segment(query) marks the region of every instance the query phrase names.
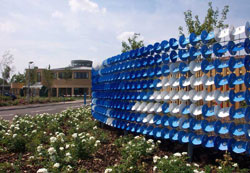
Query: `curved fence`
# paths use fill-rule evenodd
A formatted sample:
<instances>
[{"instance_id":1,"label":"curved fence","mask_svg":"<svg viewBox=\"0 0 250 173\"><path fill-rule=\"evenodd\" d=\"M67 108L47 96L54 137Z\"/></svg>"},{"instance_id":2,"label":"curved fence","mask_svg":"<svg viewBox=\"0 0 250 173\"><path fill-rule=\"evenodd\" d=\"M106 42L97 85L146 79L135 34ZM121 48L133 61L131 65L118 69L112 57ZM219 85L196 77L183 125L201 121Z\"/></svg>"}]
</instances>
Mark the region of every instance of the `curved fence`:
<instances>
[{"instance_id":1,"label":"curved fence","mask_svg":"<svg viewBox=\"0 0 250 173\"><path fill-rule=\"evenodd\" d=\"M214 147L220 150L228 150L237 153L246 153L250 154L250 106L250 93L249 89L250 85L250 42L249 38L250 32L250 27L248 21L245 26L227 28L223 30L217 30L210 33L203 31L200 36L193 33L188 37L181 36L178 41L174 38L150 45L109 58L104 61L102 68L92 71L92 113L94 118L110 126L137 133L153 136L157 138L167 139L183 143L190 143L194 145L201 145L208 148Z\"/></svg>"}]
</instances>

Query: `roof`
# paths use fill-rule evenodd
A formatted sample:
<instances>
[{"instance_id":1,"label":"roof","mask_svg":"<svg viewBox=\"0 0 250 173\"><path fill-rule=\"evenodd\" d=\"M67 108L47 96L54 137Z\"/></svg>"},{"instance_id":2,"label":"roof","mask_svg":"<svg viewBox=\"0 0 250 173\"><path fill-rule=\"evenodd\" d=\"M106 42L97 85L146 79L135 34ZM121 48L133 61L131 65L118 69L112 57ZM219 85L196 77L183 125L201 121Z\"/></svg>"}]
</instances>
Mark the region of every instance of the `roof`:
<instances>
[{"instance_id":1,"label":"roof","mask_svg":"<svg viewBox=\"0 0 250 173\"><path fill-rule=\"evenodd\" d=\"M83 67L68 67L60 68L50 69L53 70L65 70L65 68L69 68L71 70L90 70L93 68L91 67L85 67L81 66Z\"/></svg>"}]
</instances>

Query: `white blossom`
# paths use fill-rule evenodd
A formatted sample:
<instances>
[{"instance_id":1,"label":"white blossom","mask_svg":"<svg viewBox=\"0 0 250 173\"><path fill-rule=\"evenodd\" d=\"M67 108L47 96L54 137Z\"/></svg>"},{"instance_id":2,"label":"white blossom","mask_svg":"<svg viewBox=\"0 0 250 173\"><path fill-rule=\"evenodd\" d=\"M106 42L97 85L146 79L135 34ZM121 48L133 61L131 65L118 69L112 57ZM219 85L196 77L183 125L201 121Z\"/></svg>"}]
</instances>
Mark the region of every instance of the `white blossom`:
<instances>
[{"instance_id":1,"label":"white blossom","mask_svg":"<svg viewBox=\"0 0 250 173\"><path fill-rule=\"evenodd\" d=\"M235 163L231 166L236 167L238 167L238 165L239 164Z\"/></svg>"},{"instance_id":2,"label":"white blossom","mask_svg":"<svg viewBox=\"0 0 250 173\"><path fill-rule=\"evenodd\" d=\"M196 167L198 167L200 166L196 163L192 164Z\"/></svg>"},{"instance_id":3,"label":"white blossom","mask_svg":"<svg viewBox=\"0 0 250 173\"><path fill-rule=\"evenodd\" d=\"M42 148L42 146L40 144L37 148L37 151L40 152Z\"/></svg>"},{"instance_id":4,"label":"white blossom","mask_svg":"<svg viewBox=\"0 0 250 173\"><path fill-rule=\"evenodd\" d=\"M58 148L62 151L64 150L64 147L62 147Z\"/></svg>"},{"instance_id":5,"label":"white blossom","mask_svg":"<svg viewBox=\"0 0 250 173\"><path fill-rule=\"evenodd\" d=\"M76 133L75 132L72 136L73 138L77 138L78 134Z\"/></svg>"},{"instance_id":6,"label":"white blossom","mask_svg":"<svg viewBox=\"0 0 250 173\"><path fill-rule=\"evenodd\" d=\"M154 173L157 169L157 167L155 165L153 168Z\"/></svg>"},{"instance_id":7,"label":"white blossom","mask_svg":"<svg viewBox=\"0 0 250 173\"><path fill-rule=\"evenodd\" d=\"M168 159L168 156L166 155L162 158Z\"/></svg>"},{"instance_id":8,"label":"white blossom","mask_svg":"<svg viewBox=\"0 0 250 173\"><path fill-rule=\"evenodd\" d=\"M51 137L50 140L51 144L52 143L56 142L57 138L55 137Z\"/></svg>"},{"instance_id":9,"label":"white blossom","mask_svg":"<svg viewBox=\"0 0 250 173\"><path fill-rule=\"evenodd\" d=\"M177 153L179 152L172 154L177 157L181 157L182 156L181 153Z\"/></svg>"},{"instance_id":10,"label":"white blossom","mask_svg":"<svg viewBox=\"0 0 250 173\"><path fill-rule=\"evenodd\" d=\"M112 169L111 168L107 168L107 170L106 168L104 173L108 173L112 172Z\"/></svg>"},{"instance_id":11,"label":"white blossom","mask_svg":"<svg viewBox=\"0 0 250 173\"><path fill-rule=\"evenodd\" d=\"M48 173L48 170L46 168L42 168L38 170L37 173Z\"/></svg>"},{"instance_id":12,"label":"white blossom","mask_svg":"<svg viewBox=\"0 0 250 173\"><path fill-rule=\"evenodd\" d=\"M199 171L195 169L192 171L195 173L199 173Z\"/></svg>"},{"instance_id":13,"label":"white blossom","mask_svg":"<svg viewBox=\"0 0 250 173\"><path fill-rule=\"evenodd\" d=\"M187 155L187 152L182 152L182 155Z\"/></svg>"},{"instance_id":14,"label":"white blossom","mask_svg":"<svg viewBox=\"0 0 250 173\"><path fill-rule=\"evenodd\" d=\"M135 136L135 139L139 139L141 137L139 136Z\"/></svg>"},{"instance_id":15,"label":"white blossom","mask_svg":"<svg viewBox=\"0 0 250 173\"><path fill-rule=\"evenodd\" d=\"M57 151L52 147L51 146L48 150L49 154L52 155Z\"/></svg>"},{"instance_id":16,"label":"white blossom","mask_svg":"<svg viewBox=\"0 0 250 173\"><path fill-rule=\"evenodd\" d=\"M159 158L160 160L160 157L156 156L153 157L153 162L156 163Z\"/></svg>"},{"instance_id":17,"label":"white blossom","mask_svg":"<svg viewBox=\"0 0 250 173\"><path fill-rule=\"evenodd\" d=\"M13 134L13 138L15 138L17 135L18 134Z\"/></svg>"},{"instance_id":18,"label":"white blossom","mask_svg":"<svg viewBox=\"0 0 250 173\"><path fill-rule=\"evenodd\" d=\"M55 163L53 166L53 168L59 168L60 164L59 163Z\"/></svg>"}]
</instances>

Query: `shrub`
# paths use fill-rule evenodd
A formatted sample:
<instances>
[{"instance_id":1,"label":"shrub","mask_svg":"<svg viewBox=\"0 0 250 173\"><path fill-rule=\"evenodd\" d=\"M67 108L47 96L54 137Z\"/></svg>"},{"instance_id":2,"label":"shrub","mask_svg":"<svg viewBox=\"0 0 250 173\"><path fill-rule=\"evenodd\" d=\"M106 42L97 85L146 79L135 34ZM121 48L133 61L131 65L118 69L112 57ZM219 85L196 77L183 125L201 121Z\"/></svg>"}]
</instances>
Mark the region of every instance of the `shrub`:
<instances>
[{"instance_id":1,"label":"shrub","mask_svg":"<svg viewBox=\"0 0 250 173\"><path fill-rule=\"evenodd\" d=\"M111 172L137 172L146 172L145 167L146 169L146 163L142 161L148 156L151 156L154 151L156 150L158 145L151 139L147 140L142 136L137 136L130 140L126 143L122 144L121 151L122 161L121 159L121 164L113 166L114 167L106 168L111 170ZM120 145L120 141L117 141L118 145Z\"/></svg>"},{"instance_id":2,"label":"shrub","mask_svg":"<svg viewBox=\"0 0 250 173\"><path fill-rule=\"evenodd\" d=\"M188 173L199 172L198 169L198 165L196 164L191 164L186 162L186 161L188 158L186 155L185 151L183 154L179 153L176 153L169 157L167 156L162 157L154 156L153 161L153 162L157 164L153 167L154 171L161 173L170 173L177 172Z\"/></svg>"}]
</instances>

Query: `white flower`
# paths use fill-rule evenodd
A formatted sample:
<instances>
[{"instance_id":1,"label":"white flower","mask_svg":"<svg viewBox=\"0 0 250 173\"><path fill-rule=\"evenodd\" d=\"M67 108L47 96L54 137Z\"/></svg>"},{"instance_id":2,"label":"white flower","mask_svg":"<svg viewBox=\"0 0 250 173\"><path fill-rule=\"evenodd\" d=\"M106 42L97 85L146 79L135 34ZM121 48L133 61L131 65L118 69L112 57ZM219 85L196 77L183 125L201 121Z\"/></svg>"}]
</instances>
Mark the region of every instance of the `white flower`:
<instances>
[{"instance_id":1,"label":"white flower","mask_svg":"<svg viewBox=\"0 0 250 173\"><path fill-rule=\"evenodd\" d=\"M55 163L53 166L53 168L59 168L60 164L59 163Z\"/></svg>"},{"instance_id":2,"label":"white flower","mask_svg":"<svg viewBox=\"0 0 250 173\"><path fill-rule=\"evenodd\" d=\"M38 170L37 173L48 173L48 170L46 168L42 168Z\"/></svg>"},{"instance_id":3,"label":"white flower","mask_svg":"<svg viewBox=\"0 0 250 173\"><path fill-rule=\"evenodd\" d=\"M89 140L95 139L92 135L89 139L91 139Z\"/></svg>"},{"instance_id":4,"label":"white flower","mask_svg":"<svg viewBox=\"0 0 250 173\"><path fill-rule=\"evenodd\" d=\"M235 163L231 166L236 167L238 167L238 165L239 164Z\"/></svg>"},{"instance_id":5,"label":"white flower","mask_svg":"<svg viewBox=\"0 0 250 173\"><path fill-rule=\"evenodd\" d=\"M177 153L179 152L172 154L177 157L181 157L182 156L181 153Z\"/></svg>"},{"instance_id":6,"label":"white flower","mask_svg":"<svg viewBox=\"0 0 250 173\"><path fill-rule=\"evenodd\" d=\"M222 169L221 165L220 167L219 165L218 169Z\"/></svg>"},{"instance_id":7,"label":"white flower","mask_svg":"<svg viewBox=\"0 0 250 173\"><path fill-rule=\"evenodd\" d=\"M58 148L62 151L64 150L64 147L62 147Z\"/></svg>"},{"instance_id":8,"label":"white flower","mask_svg":"<svg viewBox=\"0 0 250 173\"><path fill-rule=\"evenodd\" d=\"M189 167L192 166L188 163L185 165Z\"/></svg>"},{"instance_id":9,"label":"white flower","mask_svg":"<svg viewBox=\"0 0 250 173\"><path fill-rule=\"evenodd\" d=\"M66 156L70 156L72 155L68 152L67 154L66 152Z\"/></svg>"},{"instance_id":10,"label":"white flower","mask_svg":"<svg viewBox=\"0 0 250 173\"><path fill-rule=\"evenodd\" d=\"M36 133L37 131L38 130L33 130L32 133Z\"/></svg>"},{"instance_id":11,"label":"white flower","mask_svg":"<svg viewBox=\"0 0 250 173\"><path fill-rule=\"evenodd\" d=\"M153 141L154 140L151 139L147 140L148 145L149 143L153 143Z\"/></svg>"},{"instance_id":12,"label":"white flower","mask_svg":"<svg viewBox=\"0 0 250 173\"><path fill-rule=\"evenodd\" d=\"M15 138L17 135L18 134L13 134L13 138Z\"/></svg>"},{"instance_id":13,"label":"white flower","mask_svg":"<svg viewBox=\"0 0 250 173\"><path fill-rule=\"evenodd\" d=\"M42 146L40 144L37 148L37 151L40 152L42 148Z\"/></svg>"},{"instance_id":14,"label":"white flower","mask_svg":"<svg viewBox=\"0 0 250 173\"><path fill-rule=\"evenodd\" d=\"M154 173L157 169L157 167L155 165L153 168Z\"/></svg>"},{"instance_id":15,"label":"white flower","mask_svg":"<svg viewBox=\"0 0 250 173\"><path fill-rule=\"evenodd\" d=\"M159 158L160 160L160 157L156 156L153 157L153 162L156 163Z\"/></svg>"},{"instance_id":16,"label":"white flower","mask_svg":"<svg viewBox=\"0 0 250 173\"><path fill-rule=\"evenodd\" d=\"M76 133L75 133L71 136L74 138L75 138L79 135Z\"/></svg>"},{"instance_id":17,"label":"white flower","mask_svg":"<svg viewBox=\"0 0 250 173\"><path fill-rule=\"evenodd\" d=\"M51 137L50 140L51 144L52 143L56 142L57 138L55 137Z\"/></svg>"},{"instance_id":18,"label":"white flower","mask_svg":"<svg viewBox=\"0 0 250 173\"><path fill-rule=\"evenodd\" d=\"M93 130L97 129L97 126L95 126L94 125Z\"/></svg>"},{"instance_id":19,"label":"white flower","mask_svg":"<svg viewBox=\"0 0 250 173\"><path fill-rule=\"evenodd\" d=\"M182 155L187 155L187 152L182 152Z\"/></svg>"},{"instance_id":20,"label":"white flower","mask_svg":"<svg viewBox=\"0 0 250 173\"><path fill-rule=\"evenodd\" d=\"M196 167L198 167L200 166L196 163L192 164Z\"/></svg>"},{"instance_id":21,"label":"white flower","mask_svg":"<svg viewBox=\"0 0 250 173\"><path fill-rule=\"evenodd\" d=\"M146 151L148 153L150 153L152 150L152 148L147 148Z\"/></svg>"},{"instance_id":22,"label":"white flower","mask_svg":"<svg viewBox=\"0 0 250 173\"><path fill-rule=\"evenodd\" d=\"M68 172L69 171L73 168L69 165L67 167Z\"/></svg>"},{"instance_id":23,"label":"white flower","mask_svg":"<svg viewBox=\"0 0 250 173\"><path fill-rule=\"evenodd\" d=\"M48 150L49 154L51 155L55 153L57 151L52 147L51 146Z\"/></svg>"},{"instance_id":24,"label":"white flower","mask_svg":"<svg viewBox=\"0 0 250 173\"><path fill-rule=\"evenodd\" d=\"M156 143L161 144L161 141L159 140L156 141L158 142Z\"/></svg>"},{"instance_id":25,"label":"white flower","mask_svg":"<svg viewBox=\"0 0 250 173\"><path fill-rule=\"evenodd\" d=\"M66 146L66 148L67 150L70 146L68 143Z\"/></svg>"},{"instance_id":26,"label":"white flower","mask_svg":"<svg viewBox=\"0 0 250 173\"><path fill-rule=\"evenodd\" d=\"M195 170L192 171L195 173L199 173L199 171L195 169Z\"/></svg>"},{"instance_id":27,"label":"white flower","mask_svg":"<svg viewBox=\"0 0 250 173\"><path fill-rule=\"evenodd\" d=\"M107 168L107 170L106 168L104 173L108 173L113 171L112 170L111 168Z\"/></svg>"},{"instance_id":28,"label":"white flower","mask_svg":"<svg viewBox=\"0 0 250 173\"><path fill-rule=\"evenodd\" d=\"M162 158L168 159L168 156L166 155Z\"/></svg>"},{"instance_id":29,"label":"white flower","mask_svg":"<svg viewBox=\"0 0 250 173\"><path fill-rule=\"evenodd\" d=\"M141 137L139 136L135 136L135 139L139 139Z\"/></svg>"},{"instance_id":30,"label":"white flower","mask_svg":"<svg viewBox=\"0 0 250 173\"><path fill-rule=\"evenodd\" d=\"M30 156L29 158L30 160L35 158L33 157L35 156Z\"/></svg>"}]
</instances>

